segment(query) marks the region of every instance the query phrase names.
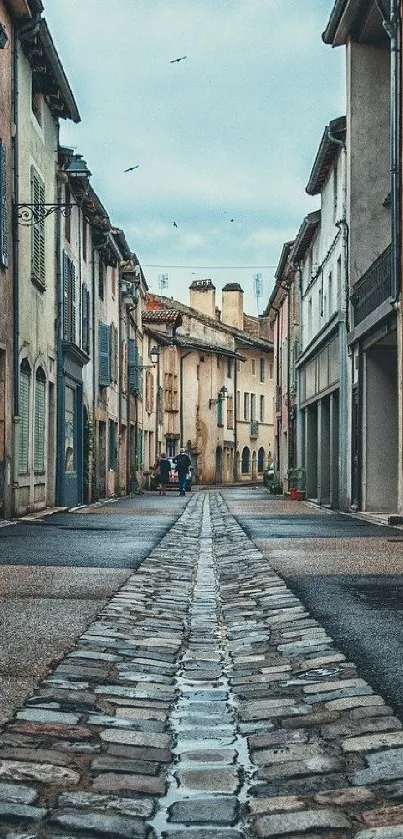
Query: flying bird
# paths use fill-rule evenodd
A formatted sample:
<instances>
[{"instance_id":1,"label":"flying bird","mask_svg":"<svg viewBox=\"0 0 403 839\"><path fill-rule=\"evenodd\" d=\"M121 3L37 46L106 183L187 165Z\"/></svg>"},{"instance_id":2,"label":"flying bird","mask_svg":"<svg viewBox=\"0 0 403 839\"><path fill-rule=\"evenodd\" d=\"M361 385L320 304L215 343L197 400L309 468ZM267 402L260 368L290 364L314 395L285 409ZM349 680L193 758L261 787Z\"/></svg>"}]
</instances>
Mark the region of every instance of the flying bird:
<instances>
[{"instance_id":1,"label":"flying bird","mask_svg":"<svg viewBox=\"0 0 403 839\"><path fill-rule=\"evenodd\" d=\"M178 63L183 60L185 60L187 58L186 54L185 56L179 57L170 61L170 63Z\"/></svg>"},{"instance_id":2,"label":"flying bird","mask_svg":"<svg viewBox=\"0 0 403 839\"><path fill-rule=\"evenodd\" d=\"M232 218L231 217L230 222L234 222L234 218Z\"/></svg>"},{"instance_id":3,"label":"flying bird","mask_svg":"<svg viewBox=\"0 0 403 839\"><path fill-rule=\"evenodd\" d=\"M176 228L178 228L178 226L176 222L174 220L173 222L173 226Z\"/></svg>"},{"instance_id":4,"label":"flying bird","mask_svg":"<svg viewBox=\"0 0 403 839\"><path fill-rule=\"evenodd\" d=\"M139 168L139 164L137 164L137 165L129 167L123 171L126 173L134 170Z\"/></svg>"}]
</instances>

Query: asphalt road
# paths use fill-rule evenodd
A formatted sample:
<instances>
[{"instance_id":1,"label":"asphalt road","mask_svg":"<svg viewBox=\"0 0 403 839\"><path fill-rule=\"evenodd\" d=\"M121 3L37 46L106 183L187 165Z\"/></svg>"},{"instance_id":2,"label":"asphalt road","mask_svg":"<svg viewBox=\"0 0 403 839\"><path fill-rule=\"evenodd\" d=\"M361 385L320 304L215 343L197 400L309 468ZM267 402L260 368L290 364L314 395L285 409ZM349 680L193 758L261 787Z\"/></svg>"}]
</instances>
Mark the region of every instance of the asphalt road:
<instances>
[{"instance_id":1,"label":"asphalt road","mask_svg":"<svg viewBox=\"0 0 403 839\"><path fill-rule=\"evenodd\" d=\"M230 509L246 532L268 559L271 565L315 617L326 629L346 656L354 661L363 677L381 694L403 721L403 530L379 525L351 516L318 510L303 503L286 501L271 497L264 489L239 491L224 490L223 495Z\"/></svg>"},{"instance_id":2,"label":"asphalt road","mask_svg":"<svg viewBox=\"0 0 403 839\"><path fill-rule=\"evenodd\" d=\"M21 521L0 529L0 724L31 693L36 683L66 652L112 596L146 557L183 511L188 500L171 493L165 497L149 494L91 507L69 513L60 513L29 521Z\"/></svg>"}]
</instances>

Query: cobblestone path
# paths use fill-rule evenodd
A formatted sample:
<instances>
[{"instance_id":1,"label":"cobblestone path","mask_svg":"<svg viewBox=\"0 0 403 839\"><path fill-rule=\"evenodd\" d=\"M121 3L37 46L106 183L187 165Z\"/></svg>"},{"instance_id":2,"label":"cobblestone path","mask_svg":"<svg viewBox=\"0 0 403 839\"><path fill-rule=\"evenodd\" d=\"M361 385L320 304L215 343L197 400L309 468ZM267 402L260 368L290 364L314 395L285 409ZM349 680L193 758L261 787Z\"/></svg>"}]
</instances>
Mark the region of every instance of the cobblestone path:
<instances>
[{"instance_id":1,"label":"cobblestone path","mask_svg":"<svg viewBox=\"0 0 403 839\"><path fill-rule=\"evenodd\" d=\"M403 735L401 723L338 650L241 529L218 493L195 493L177 523L81 637L76 647L58 665L0 733L0 836L9 839L99 839L103 837L142 839L283 839L403 839Z\"/></svg>"}]
</instances>

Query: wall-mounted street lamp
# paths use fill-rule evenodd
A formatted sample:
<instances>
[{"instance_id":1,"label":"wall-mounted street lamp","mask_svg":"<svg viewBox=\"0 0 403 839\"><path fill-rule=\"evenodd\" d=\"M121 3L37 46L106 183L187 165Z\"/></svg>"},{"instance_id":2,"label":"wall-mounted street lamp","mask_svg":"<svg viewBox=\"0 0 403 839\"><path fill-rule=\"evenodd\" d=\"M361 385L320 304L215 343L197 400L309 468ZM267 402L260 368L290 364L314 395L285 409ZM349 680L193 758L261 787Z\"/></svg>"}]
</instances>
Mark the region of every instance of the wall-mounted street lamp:
<instances>
[{"instance_id":1,"label":"wall-mounted street lamp","mask_svg":"<svg viewBox=\"0 0 403 839\"><path fill-rule=\"evenodd\" d=\"M8 41L8 36L5 28L3 24L0 22L0 49L4 49L5 48Z\"/></svg>"},{"instance_id":2,"label":"wall-mounted street lamp","mask_svg":"<svg viewBox=\"0 0 403 839\"><path fill-rule=\"evenodd\" d=\"M81 206L89 190L91 173L81 155L75 155L69 163L66 168L59 169L57 176L60 185L70 183L75 185L76 192L74 194L75 202L70 201L65 203L59 201L55 203L46 203L38 201L32 203L24 202L15 204L15 218L18 225L29 227L43 223L46 218L55 213L59 213L66 218L70 216L74 206Z\"/></svg>"},{"instance_id":3,"label":"wall-mounted street lamp","mask_svg":"<svg viewBox=\"0 0 403 839\"><path fill-rule=\"evenodd\" d=\"M210 398L209 401L209 408L219 403L223 402L228 395L228 391L226 385L222 386L218 394L218 398Z\"/></svg>"}]
</instances>

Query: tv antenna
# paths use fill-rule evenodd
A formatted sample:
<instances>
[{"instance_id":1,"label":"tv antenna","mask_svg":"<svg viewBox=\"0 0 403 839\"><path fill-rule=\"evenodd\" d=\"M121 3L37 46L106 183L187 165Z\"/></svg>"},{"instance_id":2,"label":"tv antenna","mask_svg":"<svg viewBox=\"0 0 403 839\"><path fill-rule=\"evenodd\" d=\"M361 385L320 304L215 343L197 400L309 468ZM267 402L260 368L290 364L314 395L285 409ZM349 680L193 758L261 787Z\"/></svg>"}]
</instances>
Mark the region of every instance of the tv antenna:
<instances>
[{"instance_id":1,"label":"tv antenna","mask_svg":"<svg viewBox=\"0 0 403 839\"><path fill-rule=\"evenodd\" d=\"M159 294L162 295L163 291L163 290L167 288L169 283L168 274L162 274L158 275L158 282Z\"/></svg>"},{"instance_id":2,"label":"tv antenna","mask_svg":"<svg viewBox=\"0 0 403 839\"><path fill-rule=\"evenodd\" d=\"M263 290L262 273L258 273L253 275L253 281L254 295L256 299L257 311L259 317L259 300L262 296Z\"/></svg>"}]
</instances>

